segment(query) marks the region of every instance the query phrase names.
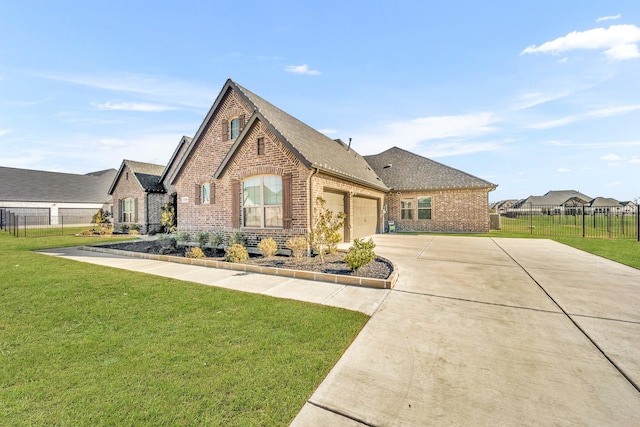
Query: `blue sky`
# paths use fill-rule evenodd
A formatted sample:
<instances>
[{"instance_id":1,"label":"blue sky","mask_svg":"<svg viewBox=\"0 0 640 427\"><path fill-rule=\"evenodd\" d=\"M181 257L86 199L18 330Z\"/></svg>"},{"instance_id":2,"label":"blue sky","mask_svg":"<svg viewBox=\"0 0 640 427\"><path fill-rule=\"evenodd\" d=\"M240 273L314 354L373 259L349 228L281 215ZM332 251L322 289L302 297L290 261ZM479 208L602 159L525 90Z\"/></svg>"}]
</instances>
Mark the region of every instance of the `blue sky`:
<instances>
[{"instance_id":1,"label":"blue sky","mask_svg":"<svg viewBox=\"0 0 640 427\"><path fill-rule=\"evenodd\" d=\"M119 167L123 158L165 164L182 135L193 136L228 77L330 137L353 140L353 147L362 154L375 154L395 145L499 184L489 199L522 198L552 190L576 189L588 195L632 200L640 196L640 5L637 1L450 1L365 2L325 0L321 2L275 1L214 2L210 1L0 1L0 166L80 173Z\"/></svg>"}]
</instances>

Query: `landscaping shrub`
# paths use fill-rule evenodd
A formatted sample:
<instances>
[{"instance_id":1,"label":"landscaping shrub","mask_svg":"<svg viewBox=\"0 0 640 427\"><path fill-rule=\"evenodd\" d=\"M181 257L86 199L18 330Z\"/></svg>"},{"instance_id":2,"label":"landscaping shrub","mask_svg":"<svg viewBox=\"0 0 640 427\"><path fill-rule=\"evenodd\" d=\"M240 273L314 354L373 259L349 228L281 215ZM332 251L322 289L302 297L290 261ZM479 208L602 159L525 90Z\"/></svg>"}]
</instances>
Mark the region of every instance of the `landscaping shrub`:
<instances>
[{"instance_id":1,"label":"landscaping shrub","mask_svg":"<svg viewBox=\"0 0 640 427\"><path fill-rule=\"evenodd\" d=\"M365 241L362 239L355 239L344 259L349 265L352 271L357 272L357 270L375 259L376 256L373 250L375 248L375 244L372 239Z\"/></svg>"},{"instance_id":2,"label":"landscaping shrub","mask_svg":"<svg viewBox=\"0 0 640 427\"><path fill-rule=\"evenodd\" d=\"M219 245L223 243L223 239L221 235L213 234L212 234L209 239L209 244L211 245L215 248Z\"/></svg>"},{"instance_id":3,"label":"landscaping shrub","mask_svg":"<svg viewBox=\"0 0 640 427\"><path fill-rule=\"evenodd\" d=\"M303 257L308 248L309 243L306 237L301 236L297 236L287 240L285 246L292 250L292 256L299 259Z\"/></svg>"},{"instance_id":4,"label":"landscaping shrub","mask_svg":"<svg viewBox=\"0 0 640 427\"><path fill-rule=\"evenodd\" d=\"M228 242L228 246L232 246L237 244L241 245L246 248L248 241L247 237L242 233L238 232L230 235Z\"/></svg>"},{"instance_id":5,"label":"landscaping shrub","mask_svg":"<svg viewBox=\"0 0 640 427\"><path fill-rule=\"evenodd\" d=\"M194 248L190 248L185 251L185 257L188 258L197 258L197 259L206 257L204 253L200 247L192 247Z\"/></svg>"},{"instance_id":6,"label":"landscaping shrub","mask_svg":"<svg viewBox=\"0 0 640 427\"><path fill-rule=\"evenodd\" d=\"M131 229L129 232L130 235L138 235L139 233L139 231L135 229Z\"/></svg>"},{"instance_id":7,"label":"landscaping shrub","mask_svg":"<svg viewBox=\"0 0 640 427\"><path fill-rule=\"evenodd\" d=\"M209 241L210 237L210 233L203 231L201 231L196 234L196 240L201 248L205 246Z\"/></svg>"},{"instance_id":8,"label":"landscaping shrub","mask_svg":"<svg viewBox=\"0 0 640 427\"><path fill-rule=\"evenodd\" d=\"M165 203L162 207L162 213L161 224L165 232L174 233L176 232L175 209L170 203Z\"/></svg>"},{"instance_id":9,"label":"landscaping shrub","mask_svg":"<svg viewBox=\"0 0 640 427\"><path fill-rule=\"evenodd\" d=\"M182 241L186 242L190 241L191 237L190 233L185 231L186 232L183 232L177 233L176 238L177 241Z\"/></svg>"},{"instance_id":10,"label":"landscaping shrub","mask_svg":"<svg viewBox=\"0 0 640 427\"><path fill-rule=\"evenodd\" d=\"M268 238L262 239L257 246L259 250L264 257L272 257L276 254L278 250L278 246L276 242L273 238L269 237Z\"/></svg>"},{"instance_id":11,"label":"landscaping shrub","mask_svg":"<svg viewBox=\"0 0 640 427\"><path fill-rule=\"evenodd\" d=\"M249 255L246 249L242 244L237 243L228 247L226 251L225 258L226 262L239 263L244 263L249 259Z\"/></svg>"},{"instance_id":12,"label":"landscaping shrub","mask_svg":"<svg viewBox=\"0 0 640 427\"><path fill-rule=\"evenodd\" d=\"M310 238L312 246L320 256L322 262L324 265L324 253L333 253L337 249L337 245L342 239L338 231L344 226L345 213L341 212L337 214L326 208L326 202L320 195L316 200L316 205L314 208L314 220Z\"/></svg>"}]
</instances>

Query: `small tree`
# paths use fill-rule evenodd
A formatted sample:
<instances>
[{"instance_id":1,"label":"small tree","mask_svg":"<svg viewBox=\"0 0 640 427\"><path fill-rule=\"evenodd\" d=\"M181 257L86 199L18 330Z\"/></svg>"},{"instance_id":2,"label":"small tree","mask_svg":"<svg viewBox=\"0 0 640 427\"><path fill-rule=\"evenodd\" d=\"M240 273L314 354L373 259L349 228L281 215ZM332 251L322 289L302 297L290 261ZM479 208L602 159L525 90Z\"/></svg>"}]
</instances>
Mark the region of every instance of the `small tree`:
<instances>
[{"instance_id":1,"label":"small tree","mask_svg":"<svg viewBox=\"0 0 640 427\"><path fill-rule=\"evenodd\" d=\"M316 205L314 209L313 225L310 236L310 241L313 248L319 255L324 265L324 253L335 251L337 244L341 241L341 237L339 231L344 225L345 214L341 212L337 214L326 208L326 202L322 197L318 196L316 200Z\"/></svg>"},{"instance_id":2,"label":"small tree","mask_svg":"<svg viewBox=\"0 0 640 427\"><path fill-rule=\"evenodd\" d=\"M165 203L162 207L162 211L161 224L163 228L165 233L176 233L175 209L173 205L169 203Z\"/></svg>"},{"instance_id":3,"label":"small tree","mask_svg":"<svg viewBox=\"0 0 640 427\"><path fill-rule=\"evenodd\" d=\"M349 265L352 271L357 272L359 268L364 266L375 259L376 255L373 250L375 248L375 244L372 239L365 241L362 239L355 239L344 259Z\"/></svg>"},{"instance_id":4,"label":"small tree","mask_svg":"<svg viewBox=\"0 0 640 427\"><path fill-rule=\"evenodd\" d=\"M103 209L99 209L92 217L92 221L91 222L99 226L107 226L109 223L109 216L108 212L104 211Z\"/></svg>"}]
</instances>

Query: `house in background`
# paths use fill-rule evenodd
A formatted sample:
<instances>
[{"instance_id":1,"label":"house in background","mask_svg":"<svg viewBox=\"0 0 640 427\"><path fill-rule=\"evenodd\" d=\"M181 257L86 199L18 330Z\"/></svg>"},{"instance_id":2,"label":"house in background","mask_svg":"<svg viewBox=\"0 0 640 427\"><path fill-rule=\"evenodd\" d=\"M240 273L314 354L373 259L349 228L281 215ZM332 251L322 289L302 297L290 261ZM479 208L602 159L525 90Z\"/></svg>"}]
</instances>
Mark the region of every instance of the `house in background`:
<instances>
[{"instance_id":1,"label":"house in background","mask_svg":"<svg viewBox=\"0 0 640 427\"><path fill-rule=\"evenodd\" d=\"M157 164L152 174L158 189L164 188L163 197L176 205L178 230L191 232L206 231L224 235L242 231L253 245L263 237L272 237L281 245L291 237L307 234L311 229L317 197L323 197L329 210L345 213L345 223L341 233L345 241L385 231L386 221L395 221L401 230L461 232L487 232L489 227L488 192L496 188L494 184L398 148L393 148L375 156L364 157L340 140L333 140L302 122L231 80L227 81L192 139L183 138L163 172ZM148 210L159 204L135 202L150 194L140 182L128 189L123 179L124 173L137 174L125 160L110 191L115 201L134 199L135 209L116 202L115 214L121 221L133 219L126 212L152 217Z\"/></svg>"},{"instance_id":2,"label":"house in background","mask_svg":"<svg viewBox=\"0 0 640 427\"><path fill-rule=\"evenodd\" d=\"M90 224L93 215L100 209L111 212L112 200L108 190L116 174L116 169L111 169L93 172L83 175L4 167L0 167L0 209L4 215L11 212L24 218L38 218L34 223L41 224L45 223L58 224L62 217L75 224Z\"/></svg>"}]
</instances>

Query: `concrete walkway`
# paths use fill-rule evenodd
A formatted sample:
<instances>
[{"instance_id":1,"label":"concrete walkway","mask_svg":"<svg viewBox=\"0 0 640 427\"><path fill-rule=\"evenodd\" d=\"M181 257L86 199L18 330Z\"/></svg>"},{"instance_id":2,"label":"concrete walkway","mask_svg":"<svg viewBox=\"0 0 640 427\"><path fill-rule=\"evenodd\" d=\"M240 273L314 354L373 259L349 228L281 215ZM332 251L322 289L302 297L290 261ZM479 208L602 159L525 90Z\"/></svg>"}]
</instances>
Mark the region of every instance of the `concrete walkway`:
<instances>
[{"instance_id":1,"label":"concrete walkway","mask_svg":"<svg viewBox=\"0 0 640 427\"><path fill-rule=\"evenodd\" d=\"M501 239L437 236L375 235L376 252L396 262L401 274L394 290L369 289L138 259L81 251L73 248L45 251L51 255L239 290L330 305L360 311L373 316L350 347L293 421L292 426L545 425L640 425L640 271L571 248L549 240L525 239Z\"/></svg>"},{"instance_id":2,"label":"concrete walkway","mask_svg":"<svg viewBox=\"0 0 640 427\"><path fill-rule=\"evenodd\" d=\"M85 251L74 247L40 251L40 253L100 265L128 270L219 287L281 298L291 299L337 307L372 315L378 308L390 290L360 287L296 279L285 277L225 270L199 266L173 263Z\"/></svg>"},{"instance_id":3,"label":"concrete walkway","mask_svg":"<svg viewBox=\"0 0 640 427\"><path fill-rule=\"evenodd\" d=\"M393 260L400 268L400 279L391 293L293 422L294 426L546 425L640 425L640 300L640 271L571 248L549 240L476 238L432 236L379 235L374 237L379 254Z\"/></svg>"}]
</instances>

